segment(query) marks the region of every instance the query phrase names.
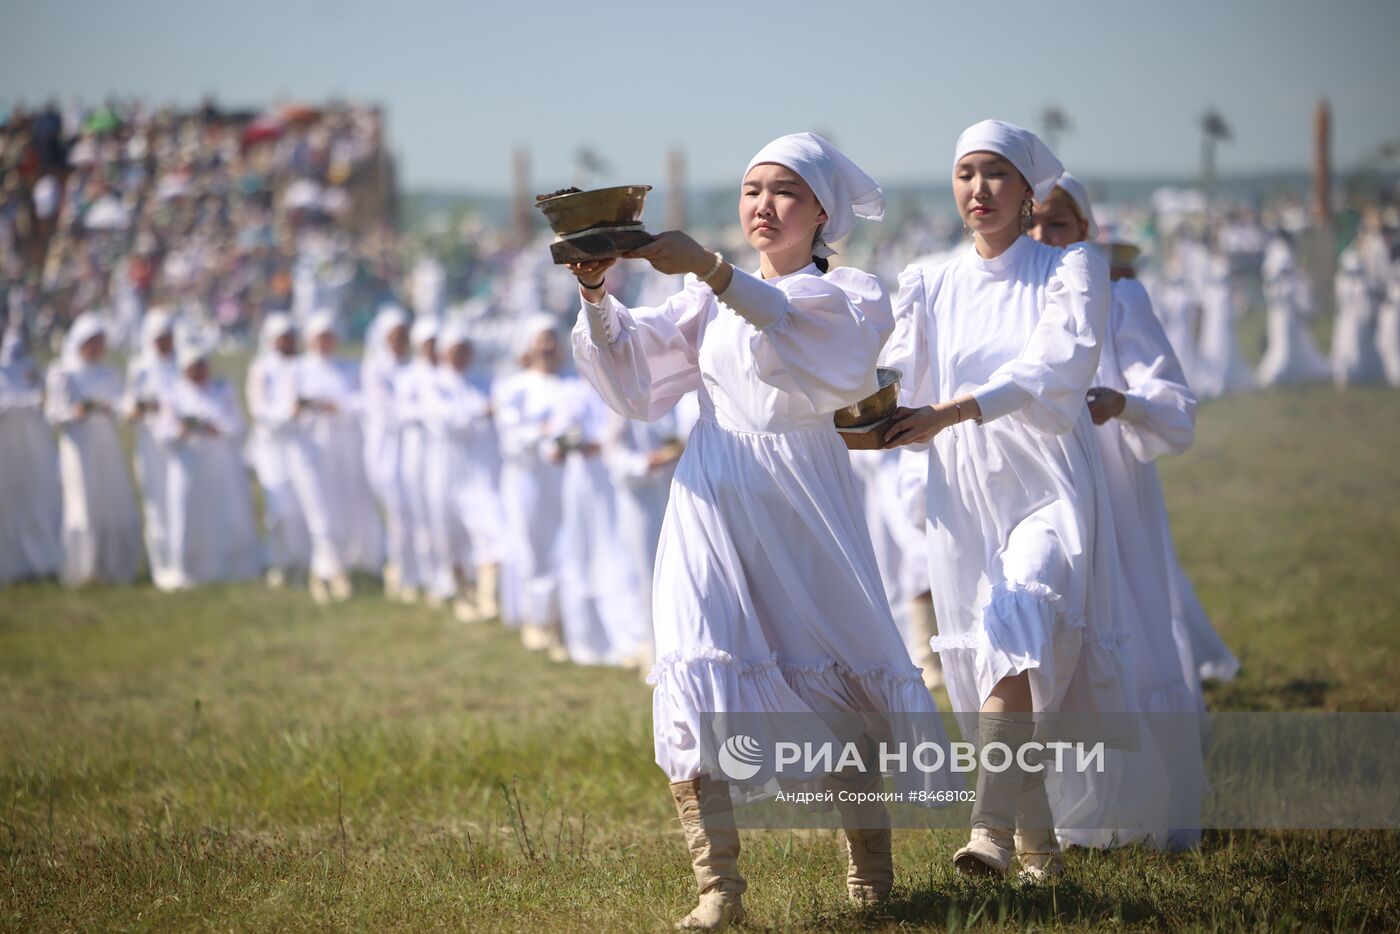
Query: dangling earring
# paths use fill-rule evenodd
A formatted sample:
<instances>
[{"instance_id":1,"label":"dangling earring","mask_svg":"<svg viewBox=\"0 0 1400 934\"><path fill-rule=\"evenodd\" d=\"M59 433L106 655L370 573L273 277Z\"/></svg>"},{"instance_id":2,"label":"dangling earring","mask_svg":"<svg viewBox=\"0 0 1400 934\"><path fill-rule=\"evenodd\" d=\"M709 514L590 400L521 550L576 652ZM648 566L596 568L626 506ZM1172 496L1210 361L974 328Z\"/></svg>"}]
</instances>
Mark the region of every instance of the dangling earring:
<instances>
[{"instance_id":1,"label":"dangling earring","mask_svg":"<svg viewBox=\"0 0 1400 934\"><path fill-rule=\"evenodd\" d=\"M1033 215L1033 201L1030 199L1024 199L1021 206L1021 232L1024 233L1028 231L1032 225Z\"/></svg>"}]
</instances>

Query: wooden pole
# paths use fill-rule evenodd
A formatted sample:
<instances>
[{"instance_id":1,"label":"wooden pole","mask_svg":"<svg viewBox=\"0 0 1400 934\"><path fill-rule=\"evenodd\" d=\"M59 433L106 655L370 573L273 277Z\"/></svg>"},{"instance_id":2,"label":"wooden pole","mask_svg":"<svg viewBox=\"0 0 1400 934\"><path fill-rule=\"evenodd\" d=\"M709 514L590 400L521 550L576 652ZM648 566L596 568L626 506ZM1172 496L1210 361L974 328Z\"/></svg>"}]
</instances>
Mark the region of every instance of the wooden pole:
<instances>
[{"instance_id":1,"label":"wooden pole","mask_svg":"<svg viewBox=\"0 0 1400 934\"><path fill-rule=\"evenodd\" d=\"M686 217L685 162L683 151L677 147L668 150L667 166L668 206L665 230L681 230L685 229Z\"/></svg>"},{"instance_id":2,"label":"wooden pole","mask_svg":"<svg viewBox=\"0 0 1400 934\"><path fill-rule=\"evenodd\" d=\"M513 150L513 175L514 189L513 222L515 238L520 245L527 244L531 236L534 222L533 197L530 189L529 150L521 145Z\"/></svg>"}]
</instances>

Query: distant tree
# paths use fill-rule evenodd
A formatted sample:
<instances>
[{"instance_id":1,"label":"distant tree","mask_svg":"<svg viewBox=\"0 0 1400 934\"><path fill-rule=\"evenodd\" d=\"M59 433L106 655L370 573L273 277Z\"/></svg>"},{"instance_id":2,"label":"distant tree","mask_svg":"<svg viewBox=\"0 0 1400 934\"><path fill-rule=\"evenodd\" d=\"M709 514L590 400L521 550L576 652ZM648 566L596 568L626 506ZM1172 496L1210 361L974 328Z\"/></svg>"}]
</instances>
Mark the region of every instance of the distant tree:
<instances>
[{"instance_id":1,"label":"distant tree","mask_svg":"<svg viewBox=\"0 0 1400 934\"><path fill-rule=\"evenodd\" d=\"M1059 145L1061 134L1073 129L1073 123L1063 109L1053 103L1047 105L1041 113L1041 124L1045 143L1050 149L1058 154Z\"/></svg>"},{"instance_id":2,"label":"distant tree","mask_svg":"<svg viewBox=\"0 0 1400 934\"><path fill-rule=\"evenodd\" d=\"M1216 172L1216 148L1220 142L1232 140L1232 131L1220 113L1213 108L1206 111L1200 119L1199 126L1203 134L1202 147L1201 186L1207 193L1213 188Z\"/></svg>"}]
</instances>

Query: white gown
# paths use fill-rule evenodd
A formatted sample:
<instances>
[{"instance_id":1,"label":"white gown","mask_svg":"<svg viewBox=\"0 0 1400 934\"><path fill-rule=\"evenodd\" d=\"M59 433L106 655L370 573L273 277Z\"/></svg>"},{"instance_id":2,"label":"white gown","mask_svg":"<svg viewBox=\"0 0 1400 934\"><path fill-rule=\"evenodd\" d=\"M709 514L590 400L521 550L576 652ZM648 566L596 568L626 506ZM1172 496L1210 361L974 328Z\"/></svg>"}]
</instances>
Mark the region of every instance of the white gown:
<instances>
[{"instance_id":1,"label":"white gown","mask_svg":"<svg viewBox=\"0 0 1400 934\"><path fill-rule=\"evenodd\" d=\"M976 736L978 713L999 680L1027 671L1037 721L1054 713L1111 714L1135 710L1116 608L1117 558L1110 503L1085 398L1097 368L1110 305L1109 279L1103 259L1081 244L1063 251L1023 237L990 261L971 251L937 266L912 265L900 275L899 330L886 353L886 364L902 369L901 402L909 407L923 406L975 392L984 423L965 422L936 435L930 447L927 492L929 569L939 633L932 646L939 652L950 699L965 736ZM1099 740L1129 742L1119 718L1101 720Z\"/></svg>"},{"instance_id":2,"label":"white gown","mask_svg":"<svg viewBox=\"0 0 1400 934\"><path fill-rule=\"evenodd\" d=\"M383 526L375 507L364 467L363 440L360 430L361 397L353 363L306 352L297 362L297 398L332 403L339 409L334 413L305 410L297 417L298 437L289 462L291 479L312 537L311 572L324 580L352 570L379 571L384 559Z\"/></svg>"},{"instance_id":3,"label":"white gown","mask_svg":"<svg viewBox=\"0 0 1400 934\"><path fill-rule=\"evenodd\" d=\"M946 741L933 702L900 637L885 596L846 448L832 425L832 412L875 391L875 361L892 326L889 298L875 276L841 267L823 276L812 266L765 282L737 269L723 300L692 276L683 290L656 307L628 310L610 295L600 310L583 309L572 336L575 358L582 373L615 411L630 417L655 420L689 392L698 390L701 414L676 470L661 536L653 584L657 663L651 674L656 761L673 782L724 773L717 759L721 737L704 712L750 713L872 711L899 714L894 742ZM904 776L900 787L944 788L958 784L946 773ZM744 783L731 783L731 792L740 801L769 793ZM754 736L762 748L771 748L778 736Z\"/></svg>"},{"instance_id":4,"label":"white gown","mask_svg":"<svg viewBox=\"0 0 1400 934\"><path fill-rule=\"evenodd\" d=\"M428 417L432 441L427 476L427 493L431 508L435 552L442 557L432 589L439 597L448 598L456 591L455 568L467 573L471 568L500 563L505 547L504 516L499 498L500 458L488 396L444 362L438 369L435 394Z\"/></svg>"},{"instance_id":5,"label":"white gown","mask_svg":"<svg viewBox=\"0 0 1400 934\"><path fill-rule=\"evenodd\" d=\"M151 428L155 442L168 451L168 473L166 479L166 508L168 545L171 564L167 579L155 582L162 589L184 589L202 584L245 580L256 576L262 568L248 479L239 451L246 426L232 384L215 378L202 387L183 378L169 391ZM217 435L181 431L187 420L195 419L214 426Z\"/></svg>"},{"instance_id":6,"label":"white gown","mask_svg":"<svg viewBox=\"0 0 1400 934\"><path fill-rule=\"evenodd\" d=\"M1384 368L1387 382L1394 387L1400 387L1400 262L1392 270L1392 276L1386 287L1385 295L1377 321L1376 347Z\"/></svg>"},{"instance_id":7,"label":"white gown","mask_svg":"<svg viewBox=\"0 0 1400 934\"><path fill-rule=\"evenodd\" d=\"M1248 363L1240 353L1234 332L1235 312L1233 293L1225 260L1217 257L1200 290L1200 335L1196 356L1196 367L1191 376L1193 386L1201 398L1214 398L1253 390L1257 385Z\"/></svg>"},{"instance_id":8,"label":"white gown","mask_svg":"<svg viewBox=\"0 0 1400 934\"><path fill-rule=\"evenodd\" d=\"M395 388L397 377L404 367L384 347L368 346L361 368L362 405L365 467L372 490L384 515L386 561L397 568L403 584L416 586L418 575L407 503L400 474L401 434L396 412ZM382 341L382 336L372 332L369 339Z\"/></svg>"},{"instance_id":9,"label":"white gown","mask_svg":"<svg viewBox=\"0 0 1400 934\"><path fill-rule=\"evenodd\" d=\"M292 485L289 462L297 442L296 402L296 358L288 358L273 350L258 354L249 365L245 386L249 415L254 423L244 452L263 492L263 524L266 531L266 555L269 566L285 571L306 570L310 566L311 541L305 518Z\"/></svg>"},{"instance_id":10,"label":"white gown","mask_svg":"<svg viewBox=\"0 0 1400 934\"><path fill-rule=\"evenodd\" d=\"M1362 268L1359 259L1344 253L1341 266L1336 277L1336 313L1333 331L1331 354L1332 378L1337 387L1385 382L1385 369L1377 347L1378 304L1375 293Z\"/></svg>"},{"instance_id":11,"label":"white gown","mask_svg":"<svg viewBox=\"0 0 1400 934\"><path fill-rule=\"evenodd\" d=\"M76 409L81 401L98 401L118 412L121 401L121 382L115 370L103 364L62 364L49 369L46 414L59 430L59 469L63 495L63 539L65 558L62 579L70 585L96 581L124 584L133 581L138 571L142 545L140 524L131 481L120 446L114 416L106 413L79 416Z\"/></svg>"},{"instance_id":12,"label":"white gown","mask_svg":"<svg viewBox=\"0 0 1400 934\"><path fill-rule=\"evenodd\" d=\"M407 522L400 518L400 524L406 527L413 560L401 567L400 586L431 589L439 578L442 559L437 553L433 531L434 509L430 507L427 485L429 450L431 441L429 421L437 390L438 375L436 366L420 356L415 358L394 376L394 416L399 436L399 457L396 481L401 491L400 500L407 511Z\"/></svg>"},{"instance_id":13,"label":"white gown","mask_svg":"<svg viewBox=\"0 0 1400 934\"><path fill-rule=\"evenodd\" d=\"M182 375L173 355L161 356L153 347L147 346L133 359L128 369L123 411L133 411L138 403L156 406L138 418L135 434L135 475L142 505L143 531L151 578L158 586L174 583L176 559L170 546L167 484L170 468L170 449L156 441L153 424L160 406L164 404Z\"/></svg>"},{"instance_id":14,"label":"white gown","mask_svg":"<svg viewBox=\"0 0 1400 934\"><path fill-rule=\"evenodd\" d=\"M0 510L0 586L21 580L58 576L63 567L63 502L59 476L59 459L51 428L43 414L43 386L41 373L26 355L0 364L0 501L5 505Z\"/></svg>"},{"instance_id":15,"label":"white gown","mask_svg":"<svg viewBox=\"0 0 1400 934\"><path fill-rule=\"evenodd\" d=\"M554 443L551 424L560 392L560 377L526 369L497 382L492 392L502 459L501 498L508 536L502 571L502 620L511 625L549 626L559 622L558 567L562 513L563 464L551 461L546 452Z\"/></svg>"},{"instance_id":16,"label":"white gown","mask_svg":"<svg viewBox=\"0 0 1400 934\"><path fill-rule=\"evenodd\" d=\"M1330 380L1331 372L1327 361L1316 345L1308 325L1312 304L1309 282L1295 264L1294 258L1288 248L1277 242L1271 245L1264 262L1264 291L1267 307L1267 340L1265 353L1256 371L1256 378L1262 386L1315 383Z\"/></svg>"},{"instance_id":17,"label":"white gown","mask_svg":"<svg viewBox=\"0 0 1400 934\"><path fill-rule=\"evenodd\" d=\"M698 402L694 394L686 394L673 410L650 422L633 419L611 412L604 441L604 456L617 493L617 527L620 552L628 565L635 589L635 607L632 612L636 630L623 637L622 641L637 644L645 655L654 661L655 652L652 583L663 521L676 467L674 463L654 469L649 464L649 457L664 445L687 440L699 415Z\"/></svg>"},{"instance_id":18,"label":"white gown","mask_svg":"<svg viewBox=\"0 0 1400 934\"><path fill-rule=\"evenodd\" d=\"M631 566L620 551L616 493L602 453L607 411L596 395L582 380L562 379L551 431L557 437L567 438L570 449L565 457L561 496L562 510L559 574L564 643L572 662L588 665L617 664L638 655L648 634L641 632L635 612L636 585Z\"/></svg>"},{"instance_id":19,"label":"white gown","mask_svg":"<svg viewBox=\"0 0 1400 934\"><path fill-rule=\"evenodd\" d=\"M1150 839L1156 846L1189 847L1198 843L1203 782L1200 713L1205 712L1198 675L1183 656L1174 627L1171 566L1164 551L1171 539L1164 497L1154 462L1158 456L1183 454L1194 441L1196 401L1142 284L1126 277L1112 284L1113 305L1095 384L1122 392L1127 400L1123 414L1094 429L1112 505L1122 583L1119 603L1139 709L1146 714L1141 749L1131 752L1115 750L1105 775L1062 775L1053 807L1062 843L1090 846L1124 845Z\"/></svg>"}]
</instances>

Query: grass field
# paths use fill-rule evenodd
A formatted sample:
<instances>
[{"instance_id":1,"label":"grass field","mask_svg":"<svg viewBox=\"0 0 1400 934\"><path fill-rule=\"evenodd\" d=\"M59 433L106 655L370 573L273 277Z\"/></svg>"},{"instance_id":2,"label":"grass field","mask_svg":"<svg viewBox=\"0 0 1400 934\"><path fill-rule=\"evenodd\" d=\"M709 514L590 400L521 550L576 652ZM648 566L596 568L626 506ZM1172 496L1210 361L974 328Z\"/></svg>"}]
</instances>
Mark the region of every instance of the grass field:
<instances>
[{"instance_id":1,"label":"grass field","mask_svg":"<svg viewBox=\"0 0 1400 934\"><path fill-rule=\"evenodd\" d=\"M443 614L363 596L339 607L317 608L302 594L245 586L169 595L144 587L72 591L37 584L0 591L0 928L11 930L284 929L661 930L692 905L692 882L661 773L650 762L649 690L625 672L555 665L521 650L515 638L496 626L462 627ZM1218 627L1245 664L1238 681L1211 692L1217 709L1397 710L1400 701L1400 442L1400 392L1316 390L1235 398L1203 407L1197 448L1163 470L1181 555ZM1400 928L1400 833L1209 832L1200 852L1166 855L1132 850L1071 854L1069 874L1056 886L1032 889L955 877L949 863L961 833L901 831L896 835L897 889L891 903L869 914L846 907L841 844L835 832L745 834L751 927L803 931L986 928L1153 929Z\"/></svg>"}]
</instances>

